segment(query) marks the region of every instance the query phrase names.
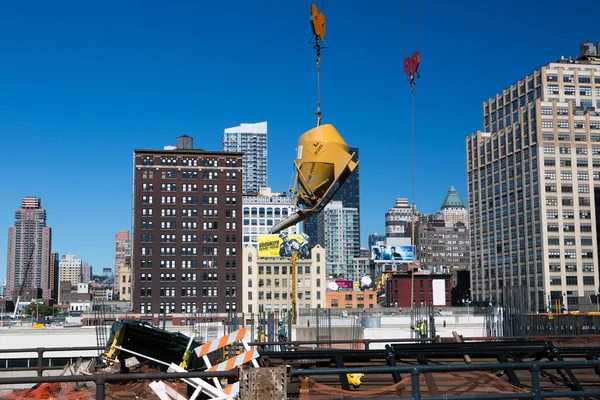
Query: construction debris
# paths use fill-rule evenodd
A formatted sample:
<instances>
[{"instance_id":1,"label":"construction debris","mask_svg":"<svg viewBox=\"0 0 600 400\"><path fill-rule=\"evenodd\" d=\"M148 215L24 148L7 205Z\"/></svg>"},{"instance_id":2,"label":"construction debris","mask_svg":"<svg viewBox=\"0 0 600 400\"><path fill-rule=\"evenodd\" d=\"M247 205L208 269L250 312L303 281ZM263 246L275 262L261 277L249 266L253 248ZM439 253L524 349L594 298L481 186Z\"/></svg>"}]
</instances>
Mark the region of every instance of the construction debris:
<instances>
[{"instance_id":1,"label":"construction debris","mask_svg":"<svg viewBox=\"0 0 600 400\"><path fill-rule=\"evenodd\" d=\"M123 361L125 361L125 367L129 369L130 372L132 372L138 368L141 364L137 359L137 358L133 356L128 358L127 358Z\"/></svg>"}]
</instances>

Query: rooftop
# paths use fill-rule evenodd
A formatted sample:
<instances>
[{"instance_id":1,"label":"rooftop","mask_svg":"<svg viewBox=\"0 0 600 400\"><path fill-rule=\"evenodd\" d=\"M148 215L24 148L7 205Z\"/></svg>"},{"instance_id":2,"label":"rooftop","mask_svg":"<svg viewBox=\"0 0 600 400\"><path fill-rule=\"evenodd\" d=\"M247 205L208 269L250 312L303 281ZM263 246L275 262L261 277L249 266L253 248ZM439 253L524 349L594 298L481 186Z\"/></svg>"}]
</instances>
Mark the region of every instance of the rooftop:
<instances>
[{"instance_id":1,"label":"rooftop","mask_svg":"<svg viewBox=\"0 0 600 400\"><path fill-rule=\"evenodd\" d=\"M442 211L443 209L452 208L466 208L464 204L460 198L454 186L451 186L451 187L447 194L441 207Z\"/></svg>"}]
</instances>

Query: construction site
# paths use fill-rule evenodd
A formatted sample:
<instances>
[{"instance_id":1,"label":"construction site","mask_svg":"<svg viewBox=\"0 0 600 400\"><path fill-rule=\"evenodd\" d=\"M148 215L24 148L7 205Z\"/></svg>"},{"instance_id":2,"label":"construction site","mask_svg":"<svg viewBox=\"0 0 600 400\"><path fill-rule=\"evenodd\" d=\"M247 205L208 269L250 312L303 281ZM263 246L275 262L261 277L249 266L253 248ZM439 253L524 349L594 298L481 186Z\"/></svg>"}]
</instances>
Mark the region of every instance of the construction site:
<instances>
[{"instance_id":1,"label":"construction site","mask_svg":"<svg viewBox=\"0 0 600 400\"><path fill-rule=\"evenodd\" d=\"M504 302L484 307L419 307L415 297L414 272L409 307L402 309L397 307L362 309L296 308L296 259L303 250L290 240L288 258L291 265L291 308L288 312L228 313L186 313L177 317L166 310L160 313L116 313L107 311L102 302L95 302L91 313L79 322L54 328L36 324L31 328L25 320L11 320L0 326L0 400L32 399L103 400L139 399L182 400L215 399L305 400L328 399L430 399L434 400L517 399L600 399L600 312L569 313L548 308L548 313L533 312L526 291L505 291ZM298 211L270 228L275 234L320 212L358 166L342 137L331 124L322 125L320 74L322 49L326 49L324 13L313 3L310 9L311 41L316 57L317 85L316 126L300 136L294 163L296 178L291 194ZM404 70L412 98L413 199L414 195L414 96L421 59L416 39L416 49L404 59ZM412 206L411 243L415 243L415 210ZM415 256L411 255L409 268L415 272ZM23 288L22 284L16 301L15 316ZM36 343L36 347L23 347L24 343Z\"/></svg>"},{"instance_id":2,"label":"construction site","mask_svg":"<svg viewBox=\"0 0 600 400\"><path fill-rule=\"evenodd\" d=\"M437 399L597 398L600 394L600 334L600 315L555 314L551 317L552 326L548 325L549 315L509 313L499 309L446 310L418 309L411 311L392 309L363 311L314 309L299 311L296 324L291 324L291 313L279 314L271 313L214 315L204 314L190 315L193 325L173 326L163 314L150 320L130 319L116 321L114 316L96 311L96 326L56 330L80 343L96 344L84 347L0 348L0 399L200 399L249 399L259 395L264 399L342 399L356 398ZM51 336L51 329L4 328L2 344L10 344L10 334L21 340L32 335ZM414 322L427 320L425 336L416 330ZM91 339L86 342L76 336L84 334Z\"/></svg>"}]
</instances>

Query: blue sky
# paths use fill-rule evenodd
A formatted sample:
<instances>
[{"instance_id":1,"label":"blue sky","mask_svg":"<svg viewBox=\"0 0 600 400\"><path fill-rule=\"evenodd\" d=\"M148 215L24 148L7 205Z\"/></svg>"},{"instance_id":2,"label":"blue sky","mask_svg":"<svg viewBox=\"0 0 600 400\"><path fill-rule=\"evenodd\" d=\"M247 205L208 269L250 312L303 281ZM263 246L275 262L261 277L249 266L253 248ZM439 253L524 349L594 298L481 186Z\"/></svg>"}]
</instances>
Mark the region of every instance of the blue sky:
<instances>
[{"instance_id":1,"label":"blue sky","mask_svg":"<svg viewBox=\"0 0 600 400\"><path fill-rule=\"evenodd\" d=\"M244 122L269 121L269 185L276 191L288 189L298 136L315 125L316 83L314 52L307 42L311 35L308 13L310 1L126 1L22 1L0 4L0 118L2 185L0 200L0 260L6 260L7 231L23 196L41 196L53 234L53 251L78 254L97 271L112 265L114 233L131 227L132 149L174 145L176 137L184 132L194 137L196 147L220 150L223 129ZM591 16L600 12L600 3L547 1L539 8L534 1L486 2L469 0L460 2L420 1L419 20L419 49L422 54L421 76L416 88L416 203L423 212L437 212L449 187L453 184L466 203L465 136L482 127L481 102L540 66L563 56L577 56L581 41L600 41L600 34ZM398 197L411 197L410 89L403 75L402 59L415 49L415 2L406 1L404 25L400 0L325 0L328 48L322 51L322 97L323 123L333 123L349 144L360 147L361 162L362 244L371 232L384 232L384 215ZM5 267L0 264L0 280L4 279Z\"/></svg>"}]
</instances>

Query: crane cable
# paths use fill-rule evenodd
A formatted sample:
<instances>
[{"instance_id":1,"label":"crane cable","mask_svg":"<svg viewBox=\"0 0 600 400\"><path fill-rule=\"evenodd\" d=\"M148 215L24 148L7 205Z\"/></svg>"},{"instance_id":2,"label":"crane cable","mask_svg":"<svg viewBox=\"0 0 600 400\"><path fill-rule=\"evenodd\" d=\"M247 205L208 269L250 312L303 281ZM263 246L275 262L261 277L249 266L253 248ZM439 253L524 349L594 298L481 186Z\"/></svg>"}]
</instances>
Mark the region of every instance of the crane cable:
<instances>
[{"instance_id":1,"label":"crane cable","mask_svg":"<svg viewBox=\"0 0 600 400\"><path fill-rule=\"evenodd\" d=\"M319 12L315 4L311 4L311 23L313 31L313 36L309 42L309 44L315 43L314 44L313 48L316 52L317 85L317 108L314 114L315 114L317 121L317 126L321 126L322 114L320 104L320 97L321 93L320 86L320 74L321 48L327 48L327 44L324 39L325 33L324 0L321 0L321 12Z\"/></svg>"},{"instance_id":2,"label":"crane cable","mask_svg":"<svg viewBox=\"0 0 600 400\"><path fill-rule=\"evenodd\" d=\"M414 316L415 300L414 276L415 270L415 263L417 255L417 251L415 241L415 222L416 212L415 189L415 97L414 88L415 84L414 77L420 77L418 73L418 67L420 62L420 58L418 38L418 0L415 0L415 42L416 50L412 56L405 58L404 63L404 68L409 77L411 88L411 180L411 194L412 198L411 213L411 245L412 249L411 270L411 320ZM404 18L404 8L405 2L402 0L402 18L404 50L404 54L407 55L407 48L406 44L407 40L406 30L406 26Z\"/></svg>"}]
</instances>

